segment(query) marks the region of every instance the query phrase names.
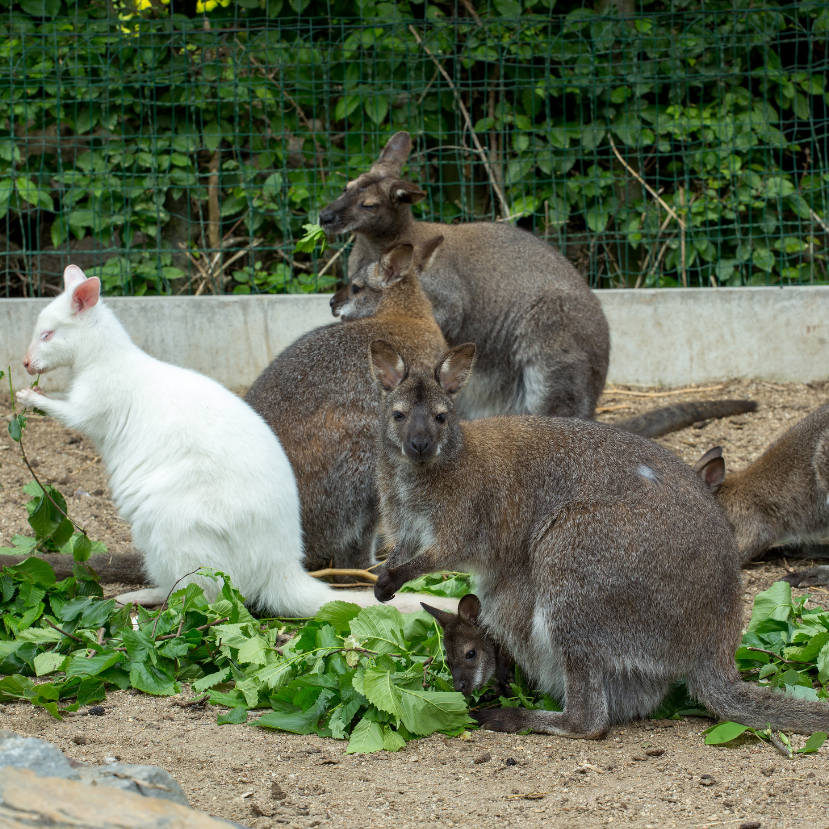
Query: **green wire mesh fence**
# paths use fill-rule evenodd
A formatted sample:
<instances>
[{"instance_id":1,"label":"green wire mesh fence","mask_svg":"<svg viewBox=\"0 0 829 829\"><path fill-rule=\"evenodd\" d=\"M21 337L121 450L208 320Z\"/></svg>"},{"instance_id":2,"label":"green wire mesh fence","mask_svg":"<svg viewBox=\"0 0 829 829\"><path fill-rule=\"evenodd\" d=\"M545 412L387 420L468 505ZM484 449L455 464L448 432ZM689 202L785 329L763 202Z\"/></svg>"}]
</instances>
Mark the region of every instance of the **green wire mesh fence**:
<instances>
[{"instance_id":1,"label":"green wire mesh fence","mask_svg":"<svg viewBox=\"0 0 829 829\"><path fill-rule=\"evenodd\" d=\"M709 286L826 283L829 234L829 3L753 7L741 2L670 10L647 2L631 15L560 3L551 13L527 0L494 0L493 6L463 2L452 16L433 6L370 5L362 20L333 13L331 4L254 0L188 18L161 4L137 3L132 15L79 3L72 14L51 18L41 0L29 0L0 17L0 297L52 295L59 287L62 270L70 261L103 278L107 294L247 293L327 290L342 276L348 254L334 258L343 238L329 251L295 254L296 241L349 180L365 170L394 131L408 130L416 143L405 176L427 189L429 199L414 208L421 218L446 221L498 220L516 222L562 249L595 287Z\"/></svg>"}]
</instances>

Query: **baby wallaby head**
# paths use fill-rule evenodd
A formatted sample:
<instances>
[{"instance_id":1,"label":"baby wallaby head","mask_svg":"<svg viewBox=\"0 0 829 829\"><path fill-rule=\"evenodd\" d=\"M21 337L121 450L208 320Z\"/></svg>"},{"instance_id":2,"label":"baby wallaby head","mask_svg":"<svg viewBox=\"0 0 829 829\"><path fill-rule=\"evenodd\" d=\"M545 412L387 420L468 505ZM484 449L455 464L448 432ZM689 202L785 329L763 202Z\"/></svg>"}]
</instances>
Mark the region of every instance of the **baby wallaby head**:
<instances>
[{"instance_id":1,"label":"baby wallaby head","mask_svg":"<svg viewBox=\"0 0 829 829\"><path fill-rule=\"evenodd\" d=\"M339 197L320 212L319 219L320 226L330 235L341 233L363 233L375 237L387 237L393 234L400 222L401 216L407 214L411 206L425 198L426 194L419 187L401 178L401 169L407 158L412 145L409 133L400 132L391 137L376 163L365 173L348 183Z\"/></svg>"},{"instance_id":2,"label":"baby wallaby head","mask_svg":"<svg viewBox=\"0 0 829 829\"><path fill-rule=\"evenodd\" d=\"M75 362L79 340L92 315L100 297L101 282L97 277L87 278L78 266L70 265L64 271L64 292L55 298L39 315L32 340L23 360L24 366L30 375L43 373L62 366L70 366Z\"/></svg>"},{"instance_id":3,"label":"baby wallaby head","mask_svg":"<svg viewBox=\"0 0 829 829\"><path fill-rule=\"evenodd\" d=\"M443 630L445 655L452 674L455 690L468 695L484 686L497 673L498 663L498 648L486 635L479 625L478 620L481 605L478 597L473 594L467 594L459 602L457 615L421 603L422 607L435 618Z\"/></svg>"},{"instance_id":4,"label":"baby wallaby head","mask_svg":"<svg viewBox=\"0 0 829 829\"><path fill-rule=\"evenodd\" d=\"M391 289L419 276L428 266L435 252L445 239L442 235L438 235L417 246L404 242L395 243L385 250L378 261L362 268L351 277L349 284L338 290L330 302L333 315L349 321L372 316L382 310L383 299L392 297Z\"/></svg>"},{"instance_id":5,"label":"baby wallaby head","mask_svg":"<svg viewBox=\"0 0 829 829\"><path fill-rule=\"evenodd\" d=\"M418 466L430 464L457 440L457 416L453 402L454 397L467 381L471 373L475 355L475 344L469 343L450 349L433 371L411 370L394 346L383 340L376 340L370 344L370 367L372 375L383 395L383 444L396 459L400 457Z\"/></svg>"}]
</instances>

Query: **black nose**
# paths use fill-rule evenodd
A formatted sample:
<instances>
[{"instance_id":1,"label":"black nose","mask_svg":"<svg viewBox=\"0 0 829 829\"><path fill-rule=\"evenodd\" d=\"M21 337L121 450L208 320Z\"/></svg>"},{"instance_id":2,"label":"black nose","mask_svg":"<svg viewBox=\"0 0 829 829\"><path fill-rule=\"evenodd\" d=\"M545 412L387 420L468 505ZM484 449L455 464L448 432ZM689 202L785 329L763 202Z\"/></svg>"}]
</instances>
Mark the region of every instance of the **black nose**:
<instances>
[{"instance_id":1,"label":"black nose","mask_svg":"<svg viewBox=\"0 0 829 829\"><path fill-rule=\"evenodd\" d=\"M332 223L334 219L333 212L327 208L320 212L319 217L319 224L323 227Z\"/></svg>"},{"instance_id":2,"label":"black nose","mask_svg":"<svg viewBox=\"0 0 829 829\"><path fill-rule=\"evenodd\" d=\"M336 300L336 296L332 296L329 302L330 307L332 308L335 306Z\"/></svg>"},{"instance_id":3,"label":"black nose","mask_svg":"<svg viewBox=\"0 0 829 829\"><path fill-rule=\"evenodd\" d=\"M429 449L430 445L430 440L423 438L419 439L413 439L410 443L411 448L419 454L423 454Z\"/></svg>"}]
</instances>

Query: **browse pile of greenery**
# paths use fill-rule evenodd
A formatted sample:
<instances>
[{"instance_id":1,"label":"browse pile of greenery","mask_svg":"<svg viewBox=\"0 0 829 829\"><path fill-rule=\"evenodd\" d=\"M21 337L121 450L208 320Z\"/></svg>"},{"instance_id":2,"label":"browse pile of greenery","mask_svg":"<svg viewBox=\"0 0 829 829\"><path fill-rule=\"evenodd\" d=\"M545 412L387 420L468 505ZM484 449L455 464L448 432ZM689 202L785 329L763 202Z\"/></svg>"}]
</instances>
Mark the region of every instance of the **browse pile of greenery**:
<instances>
[{"instance_id":1,"label":"browse pile of greenery","mask_svg":"<svg viewBox=\"0 0 829 829\"><path fill-rule=\"evenodd\" d=\"M3 0L0 118L0 207L5 295L53 290L62 267L58 252L84 251L109 293L248 292L308 291L330 288L334 275L315 276L316 260L292 253L302 227L375 157L387 135L404 128L417 138L409 174L428 189L429 200L416 208L422 216L444 220L507 217L568 248L595 285L662 286L826 281L827 131L827 6L819 2L753 4L750 0L652 0L626 5L545 0L494 0L474 3L356 0L209 0L202 2ZM96 259L88 253L93 242L104 250Z\"/></svg>"}]
</instances>

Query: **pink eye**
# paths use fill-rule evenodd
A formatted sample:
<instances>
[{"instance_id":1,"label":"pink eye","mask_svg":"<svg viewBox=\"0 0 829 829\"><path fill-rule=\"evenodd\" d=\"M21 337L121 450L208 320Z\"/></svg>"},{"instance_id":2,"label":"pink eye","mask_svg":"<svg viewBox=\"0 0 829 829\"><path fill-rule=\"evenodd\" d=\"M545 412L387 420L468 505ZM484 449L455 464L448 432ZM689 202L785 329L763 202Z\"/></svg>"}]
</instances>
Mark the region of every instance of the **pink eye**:
<instances>
[{"instance_id":1,"label":"pink eye","mask_svg":"<svg viewBox=\"0 0 829 829\"><path fill-rule=\"evenodd\" d=\"M40 339L41 341L45 341L52 337L53 332L51 331L46 331L42 333L41 332Z\"/></svg>"}]
</instances>

